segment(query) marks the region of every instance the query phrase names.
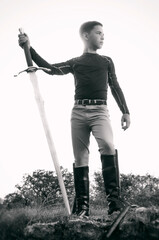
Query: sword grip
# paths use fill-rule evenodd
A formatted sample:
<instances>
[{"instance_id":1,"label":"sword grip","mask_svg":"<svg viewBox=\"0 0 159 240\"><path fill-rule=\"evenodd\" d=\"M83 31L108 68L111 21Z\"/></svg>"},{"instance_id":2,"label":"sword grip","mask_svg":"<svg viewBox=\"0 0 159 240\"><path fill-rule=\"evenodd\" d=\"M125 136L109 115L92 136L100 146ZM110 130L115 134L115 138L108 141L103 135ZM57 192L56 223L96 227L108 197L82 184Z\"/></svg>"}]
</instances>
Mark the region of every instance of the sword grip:
<instances>
[{"instance_id":1,"label":"sword grip","mask_svg":"<svg viewBox=\"0 0 159 240\"><path fill-rule=\"evenodd\" d=\"M26 60L28 67L33 66L33 63L30 51L27 41L25 44L24 42L24 47L23 47L26 59ZM19 28L19 30L20 34L24 34L24 30L21 28Z\"/></svg>"}]
</instances>

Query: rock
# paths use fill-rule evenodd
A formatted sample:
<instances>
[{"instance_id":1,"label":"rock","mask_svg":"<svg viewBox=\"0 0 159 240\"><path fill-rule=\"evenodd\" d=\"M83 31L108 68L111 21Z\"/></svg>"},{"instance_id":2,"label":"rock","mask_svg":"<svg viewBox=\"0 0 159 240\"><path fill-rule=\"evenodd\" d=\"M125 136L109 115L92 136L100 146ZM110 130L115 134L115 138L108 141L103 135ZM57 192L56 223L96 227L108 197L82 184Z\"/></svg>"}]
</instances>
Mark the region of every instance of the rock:
<instances>
[{"instance_id":1,"label":"rock","mask_svg":"<svg viewBox=\"0 0 159 240\"><path fill-rule=\"evenodd\" d=\"M103 238L103 236L106 232L106 230L109 225L109 224L100 223L93 221L87 220L75 219L73 220L68 220L51 223L43 224L45 223L36 223L32 225L27 227L25 230L25 236L27 236L29 240L30 239L36 239L40 240L44 239L51 240L55 240L53 239L60 240L64 239L79 240L77 239L85 240L89 239L90 240L99 240Z\"/></svg>"},{"instance_id":2,"label":"rock","mask_svg":"<svg viewBox=\"0 0 159 240\"><path fill-rule=\"evenodd\" d=\"M89 219L83 219L75 218L73 219L66 217L59 221L51 223L35 223L30 226L27 226L25 230L25 236L27 240L55 240L53 239L60 240L101 240L106 239L106 234L116 216L114 214L114 218L112 217L104 219L94 219L90 217ZM114 232L110 239L117 240L125 240L129 239L134 240L159 240L159 209L143 208L137 208L135 209L131 209L127 214L124 219L121 223L119 228Z\"/></svg>"},{"instance_id":3,"label":"rock","mask_svg":"<svg viewBox=\"0 0 159 240\"><path fill-rule=\"evenodd\" d=\"M145 223L145 224L149 222L150 222L150 215L148 209L144 207L139 207L141 208L137 208L135 211L135 215L137 220L143 222L141 223Z\"/></svg>"},{"instance_id":4,"label":"rock","mask_svg":"<svg viewBox=\"0 0 159 240\"><path fill-rule=\"evenodd\" d=\"M120 233L120 238L118 239L130 239L134 240L138 239L148 240L158 240L159 238L159 218L158 220L159 214L159 210L157 209L146 208L140 207L131 212L125 219L123 223L121 224ZM155 219L153 222L152 219Z\"/></svg>"}]
</instances>

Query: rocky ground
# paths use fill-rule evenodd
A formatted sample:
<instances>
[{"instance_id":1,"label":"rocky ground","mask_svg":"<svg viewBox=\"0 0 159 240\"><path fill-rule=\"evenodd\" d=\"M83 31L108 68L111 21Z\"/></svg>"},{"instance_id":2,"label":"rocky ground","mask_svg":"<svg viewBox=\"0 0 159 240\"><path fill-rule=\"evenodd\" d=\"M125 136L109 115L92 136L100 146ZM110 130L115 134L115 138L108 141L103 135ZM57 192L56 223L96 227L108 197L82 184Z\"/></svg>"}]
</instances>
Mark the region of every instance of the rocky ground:
<instances>
[{"instance_id":1,"label":"rocky ground","mask_svg":"<svg viewBox=\"0 0 159 240\"><path fill-rule=\"evenodd\" d=\"M111 226L112 223L116 216L117 215L112 215L114 216L103 218L104 219L92 217L88 219L81 219L74 217L66 217L58 221L50 223L35 223L26 227L25 230L25 235L28 240L55 240L53 239L60 240L80 240L78 239L85 240L102 240L107 239L106 235ZM153 208L143 208L139 207L141 208L130 209L124 219L116 230L109 239L116 240L138 240L142 239L147 240L159 240L159 209Z\"/></svg>"}]
</instances>

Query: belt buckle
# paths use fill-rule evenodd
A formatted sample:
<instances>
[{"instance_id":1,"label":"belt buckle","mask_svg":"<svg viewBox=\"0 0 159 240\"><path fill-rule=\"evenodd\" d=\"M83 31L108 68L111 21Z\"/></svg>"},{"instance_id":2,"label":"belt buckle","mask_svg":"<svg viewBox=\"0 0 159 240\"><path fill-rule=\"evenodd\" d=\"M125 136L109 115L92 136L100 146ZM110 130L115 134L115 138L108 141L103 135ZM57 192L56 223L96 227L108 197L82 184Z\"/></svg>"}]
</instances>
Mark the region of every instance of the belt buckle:
<instances>
[{"instance_id":1,"label":"belt buckle","mask_svg":"<svg viewBox=\"0 0 159 240\"><path fill-rule=\"evenodd\" d=\"M82 99L82 105L85 106L87 105L87 101L88 102L88 106L91 102L91 100L87 99Z\"/></svg>"},{"instance_id":2,"label":"belt buckle","mask_svg":"<svg viewBox=\"0 0 159 240\"><path fill-rule=\"evenodd\" d=\"M81 103L82 103L83 106L87 104L84 104L84 103L86 99L82 99Z\"/></svg>"}]
</instances>

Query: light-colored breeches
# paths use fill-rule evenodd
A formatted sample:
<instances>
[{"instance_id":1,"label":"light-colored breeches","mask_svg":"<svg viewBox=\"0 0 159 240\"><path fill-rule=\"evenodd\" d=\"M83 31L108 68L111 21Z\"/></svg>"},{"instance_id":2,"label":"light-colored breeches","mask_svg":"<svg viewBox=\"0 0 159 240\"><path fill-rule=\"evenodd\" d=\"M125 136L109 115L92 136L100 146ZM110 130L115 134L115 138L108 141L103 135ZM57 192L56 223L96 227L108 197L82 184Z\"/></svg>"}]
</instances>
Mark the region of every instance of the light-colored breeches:
<instances>
[{"instance_id":1,"label":"light-colored breeches","mask_svg":"<svg viewBox=\"0 0 159 240\"><path fill-rule=\"evenodd\" d=\"M113 141L113 134L111 125L109 117L109 113L106 105L74 105L73 109L72 110L71 120L72 142L75 161L75 166L77 167L84 166L88 166L89 156L90 133L93 132L92 133L96 140L98 144L99 150L101 155L114 155L115 153L115 149Z\"/></svg>"}]
</instances>

